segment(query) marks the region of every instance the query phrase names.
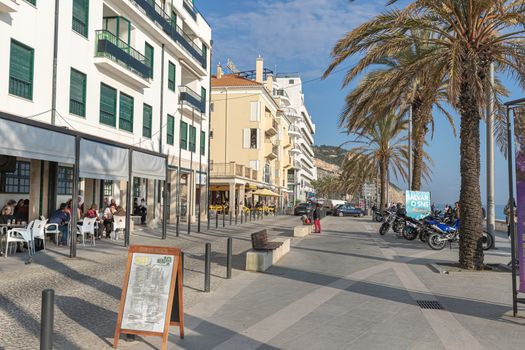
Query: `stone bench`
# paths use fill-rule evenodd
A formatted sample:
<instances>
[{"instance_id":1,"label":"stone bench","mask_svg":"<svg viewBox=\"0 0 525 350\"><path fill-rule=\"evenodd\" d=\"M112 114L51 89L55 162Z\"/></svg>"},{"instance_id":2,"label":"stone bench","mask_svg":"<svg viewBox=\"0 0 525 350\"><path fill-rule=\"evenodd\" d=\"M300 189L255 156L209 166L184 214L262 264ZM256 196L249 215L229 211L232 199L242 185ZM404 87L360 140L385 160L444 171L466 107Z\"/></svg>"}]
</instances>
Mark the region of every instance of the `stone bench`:
<instances>
[{"instance_id":1,"label":"stone bench","mask_svg":"<svg viewBox=\"0 0 525 350\"><path fill-rule=\"evenodd\" d=\"M275 263L287 253L290 251L290 238L282 237L278 237L266 242L267 246L272 248L256 249L250 249L246 254L245 270L249 271L262 272L266 270ZM259 238L266 236L266 230L263 234L259 235ZM252 243L255 243L253 235L252 236Z\"/></svg>"},{"instance_id":2,"label":"stone bench","mask_svg":"<svg viewBox=\"0 0 525 350\"><path fill-rule=\"evenodd\" d=\"M293 236L294 237L304 237L312 233L312 225L300 225L294 227Z\"/></svg>"}]
</instances>

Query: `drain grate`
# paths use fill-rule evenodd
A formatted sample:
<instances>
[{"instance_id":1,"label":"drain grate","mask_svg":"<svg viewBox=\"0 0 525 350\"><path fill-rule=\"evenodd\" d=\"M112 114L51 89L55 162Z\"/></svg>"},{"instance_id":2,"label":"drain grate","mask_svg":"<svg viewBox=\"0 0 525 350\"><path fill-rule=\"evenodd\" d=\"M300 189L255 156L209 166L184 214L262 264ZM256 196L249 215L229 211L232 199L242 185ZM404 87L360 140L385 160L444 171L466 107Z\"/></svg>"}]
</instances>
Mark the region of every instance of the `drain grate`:
<instances>
[{"instance_id":1,"label":"drain grate","mask_svg":"<svg viewBox=\"0 0 525 350\"><path fill-rule=\"evenodd\" d=\"M436 301L422 300L418 300L417 303L422 309L429 309L440 310L444 309L442 305L438 302Z\"/></svg>"}]
</instances>

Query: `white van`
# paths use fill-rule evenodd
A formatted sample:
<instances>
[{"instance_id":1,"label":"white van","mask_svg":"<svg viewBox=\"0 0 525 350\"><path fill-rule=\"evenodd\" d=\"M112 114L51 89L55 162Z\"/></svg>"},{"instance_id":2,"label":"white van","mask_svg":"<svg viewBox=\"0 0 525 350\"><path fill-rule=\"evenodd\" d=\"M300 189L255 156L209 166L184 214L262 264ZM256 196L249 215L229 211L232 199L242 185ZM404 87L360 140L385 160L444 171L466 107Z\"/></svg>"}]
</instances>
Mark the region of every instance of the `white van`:
<instances>
[{"instance_id":1,"label":"white van","mask_svg":"<svg viewBox=\"0 0 525 350\"><path fill-rule=\"evenodd\" d=\"M342 200L329 199L325 200L323 204L323 208L325 209L327 214L330 215L334 212L333 211L337 205L342 205L346 203L346 201Z\"/></svg>"}]
</instances>

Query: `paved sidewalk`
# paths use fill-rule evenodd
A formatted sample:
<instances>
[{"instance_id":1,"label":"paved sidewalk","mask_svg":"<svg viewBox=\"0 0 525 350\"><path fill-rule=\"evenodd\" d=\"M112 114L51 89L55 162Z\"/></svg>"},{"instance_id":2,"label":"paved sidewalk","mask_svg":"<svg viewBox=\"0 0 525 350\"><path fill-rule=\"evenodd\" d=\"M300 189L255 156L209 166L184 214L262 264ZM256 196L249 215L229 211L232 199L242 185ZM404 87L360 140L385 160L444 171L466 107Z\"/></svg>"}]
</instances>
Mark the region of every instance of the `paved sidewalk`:
<instances>
[{"instance_id":1,"label":"paved sidewalk","mask_svg":"<svg viewBox=\"0 0 525 350\"><path fill-rule=\"evenodd\" d=\"M523 349L525 340L525 326L501 318L510 308L510 274L502 272L468 272L445 275L432 272L428 267L428 263L457 261L457 248L434 252L421 242L398 239L391 233L383 237L377 235L378 225L367 220L329 217L324 223L324 233L293 241L291 252L265 273L235 272L235 277L193 306L186 308L186 337L182 340L178 339L176 327L170 337L170 348L200 349L368 349ZM149 349L159 345L159 339L150 337L132 347L134 349ZM487 263L504 263L509 259L505 256L490 254L485 257ZM417 301L438 302L443 310L422 309Z\"/></svg>"},{"instance_id":2,"label":"paved sidewalk","mask_svg":"<svg viewBox=\"0 0 525 350\"><path fill-rule=\"evenodd\" d=\"M49 244L46 252L37 252L32 264L24 265L27 254L18 253L7 258L0 257L0 349L37 349L40 323L41 291L47 288L54 288L56 295L55 318L56 341L54 349L103 349L110 348L115 327L127 252L120 241L110 241L102 240L97 242L95 247L77 245L77 259L68 258L69 249ZM206 222L202 226L203 233L196 234L196 225L192 226L192 232L189 236L185 234L187 226L182 225L181 235L177 239L174 226L168 226L168 239L164 241L160 239L160 230L138 228L135 235L131 236L131 244L163 245L181 247L186 254L184 287L185 307L192 307L208 294L203 292L204 246L206 242L212 242L212 291L218 289L225 281L226 272L224 267L227 237L234 237L234 264L239 267L243 252L251 247L249 234L263 227L268 228L270 235L288 235L299 221L298 217L280 216L235 226L230 226L227 220L225 229L221 227L206 232ZM129 347L134 343L121 342L121 348Z\"/></svg>"}]
</instances>

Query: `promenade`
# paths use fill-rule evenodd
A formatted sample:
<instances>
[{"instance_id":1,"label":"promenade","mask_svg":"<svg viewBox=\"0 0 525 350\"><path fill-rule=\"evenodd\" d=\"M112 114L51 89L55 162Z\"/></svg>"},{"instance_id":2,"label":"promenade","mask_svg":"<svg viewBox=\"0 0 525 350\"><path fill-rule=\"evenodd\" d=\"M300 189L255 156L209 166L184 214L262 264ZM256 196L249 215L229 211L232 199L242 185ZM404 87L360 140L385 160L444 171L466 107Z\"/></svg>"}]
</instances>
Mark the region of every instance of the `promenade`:
<instances>
[{"instance_id":1,"label":"promenade","mask_svg":"<svg viewBox=\"0 0 525 350\"><path fill-rule=\"evenodd\" d=\"M457 261L457 248L434 252L421 242L398 239L391 233L383 237L377 235L378 225L365 218L360 219L329 217L324 219L324 233L293 240L291 252L265 273L242 272L243 253L250 247L249 233L266 226L271 235L289 235L293 226L297 224L298 217L270 217L259 221L176 238L171 226L166 244L182 247L187 255L184 283L186 338L180 341L176 326L170 337L170 349L502 349L523 349L525 326L501 317L510 307L510 274L505 272L460 272L447 275L434 272L428 267L429 263ZM41 289L52 288L56 291L55 327L56 335L55 349L110 349L117 315L126 249L111 242L97 243L96 247L78 248L79 258L72 260L65 256L67 250L51 247L47 253L39 253L32 265L24 265L21 258L7 258L0 265L0 349L34 349L38 347ZM211 293L203 293L203 264L204 242L212 242L213 254ZM226 239L234 236L234 279L225 280L225 261ZM487 263L506 263L508 259L505 239L501 237L496 241L500 248L489 252L486 257ZM119 348L139 349L158 348L159 338L149 337L130 342L122 341ZM154 232L145 230L132 238L132 243L149 244L164 244ZM439 310L421 308L417 301L437 301L443 309Z\"/></svg>"}]
</instances>

